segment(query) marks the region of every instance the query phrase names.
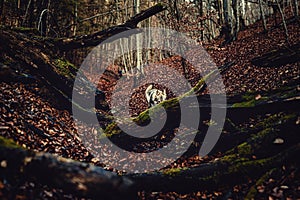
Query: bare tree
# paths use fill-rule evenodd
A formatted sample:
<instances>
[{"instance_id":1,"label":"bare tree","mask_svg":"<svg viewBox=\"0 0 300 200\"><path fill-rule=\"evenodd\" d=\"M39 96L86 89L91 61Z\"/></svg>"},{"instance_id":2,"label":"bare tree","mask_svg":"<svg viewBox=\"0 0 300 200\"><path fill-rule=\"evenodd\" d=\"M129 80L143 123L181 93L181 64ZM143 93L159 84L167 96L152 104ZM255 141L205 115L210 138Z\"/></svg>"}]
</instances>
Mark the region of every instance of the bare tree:
<instances>
[{"instance_id":1,"label":"bare tree","mask_svg":"<svg viewBox=\"0 0 300 200\"><path fill-rule=\"evenodd\" d=\"M267 28L265 16L262 5L262 1L260 0L258 0L259 4L260 11L261 17L263 23L263 27L265 32L267 31Z\"/></svg>"},{"instance_id":2,"label":"bare tree","mask_svg":"<svg viewBox=\"0 0 300 200\"><path fill-rule=\"evenodd\" d=\"M142 49L139 48L141 44L141 37L137 34L135 38L136 40L136 66L138 70L137 71L138 75L137 73L138 79L139 76L144 74L143 70L142 61L142 57L141 53ZM136 14L140 12L140 0L134 0L134 7L135 13L133 14Z\"/></svg>"},{"instance_id":3,"label":"bare tree","mask_svg":"<svg viewBox=\"0 0 300 200\"><path fill-rule=\"evenodd\" d=\"M294 11L295 9L294 14L295 16L298 21L299 15L299 7L298 0L294 0Z\"/></svg>"},{"instance_id":4,"label":"bare tree","mask_svg":"<svg viewBox=\"0 0 300 200\"><path fill-rule=\"evenodd\" d=\"M286 41L289 42L289 36L287 27L285 17L282 9L280 4L278 0L276 0L277 6L281 16L283 25L285 32L286 37Z\"/></svg>"},{"instance_id":5,"label":"bare tree","mask_svg":"<svg viewBox=\"0 0 300 200\"><path fill-rule=\"evenodd\" d=\"M4 14L4 0L0 0L0 16L1 22Z\"/></svg>"},{"instance_id":6,"label":"bare tree","mask_svg":"<svg viewBox=\"0 0 300 200\"><path fill-rule=\"evenodd\" d=\"M74 2L74 19L72 20L74 20L73 35L74 37L76 34L77 28L78 14L78 1L76 0Z\"/></svg>"}]
</instances>

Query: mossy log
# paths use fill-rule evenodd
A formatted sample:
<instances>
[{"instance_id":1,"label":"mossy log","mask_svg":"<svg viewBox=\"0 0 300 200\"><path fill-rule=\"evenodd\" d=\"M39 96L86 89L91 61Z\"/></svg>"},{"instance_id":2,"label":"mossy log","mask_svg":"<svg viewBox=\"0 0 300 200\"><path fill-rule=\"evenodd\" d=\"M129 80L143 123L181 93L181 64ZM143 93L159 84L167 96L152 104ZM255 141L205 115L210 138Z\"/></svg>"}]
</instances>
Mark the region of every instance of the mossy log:
<instances>
[{"instance_id":1,"label":"mossy log","mask_svg":"<svg viewBox=\"0 0 300 200\"><path fill-rule=\"evenodd\" d=\"M270 178L273 173L279 170L277 169L279 168L274 168L267 172L261 177L256 181L255 185L252 186L248 192L245 198L245 199L249 200L251 199L255 199L256 194L257 196L258 190L257 192L257 187L261 185Z\"/></svg>"},{"instance_id":2,"label":"mossy log","mask_svg":"<svg viewBox=\"0 0 300 200\"><path fill-rule=\"evenodd\" d=\"M254 117L258 115L271 114L277 113L281 111L292 111L298 107L300 99L300 92L298 86L291 86L285 87L273 91L263 92L248 92L242 95L231 95L225 96L221 93L219 99L226 98L228 103L225 105L218 104L214 106L220 109L226 109L228 119L232 121L239 122L245 121L250 117ZM173 98L165 101L160 104L166 110L168 117L165 128L167 130L176 128L180 119L180 106L179 101L185 98L188 103L189 95L202 89L205 84L205 79L210 77L203 77L196 86L186 93L179 97ZM130 119L139 125L145 125L150 122L150 117L149 113L151 113L153 118L159 117L158 110L159 112L159 106L154 106L141 113L136 117L129 119L116 119L125 125ZM206 120L210 119L210 114L211 102L210 95L198 95L198 104L194 105L192 102L187 109L193 110L196 107L200 107L200 109L202 120ZM120 136L125 135L119 127L118 127L116 122L112 122L106 129L104 133L107 136L115 136L119 134ZM213 76L215 72L208 75L209 76ZM218 99L217 94L214 99Z\"/></svg>"},{"instance_id":3,"label":"mossy log","mask_svg":"<svg viewBox=\"0 0 300 200\"><path fill-rule=\"evenodd\" d=\"M134 187L139 190L167 192L174 191L181 193L185 193L208 190L212 191L218 189L218 190L231 187L237 184L245 183L250 179L255 179L260 177L269 170L275 167L281 166L288 163L289 164L295 162L295 158L300 151L300 145L298 144L290 148L285 151L271 157L255 160L250 160L241 158L236 160L229 160L221 159L212 163L203 164L196 168L190 169L185 168L181 169L177 169L167 170L160 172L145 174L137 174L125 175L134 181Z\"/></svg>"},{"instance_id":4,"label":"mossy log","mask_svg":"<svg viewBox=\"0 0 300 200\"><path fill-rule=\"evenodd\" d=\"M211 162L202 164L195 168L191 168L165 169L160 171L138 174L128 174L121 176L90 164L82 163L72 160L59 157L45 153L39 153L24 149L18 146L11 141L0 137L0 176L9 181L16 182L24 179L37 181L52 187L60 188L67 192L83 197L89 197L95 199L103 198L108 199L136 199L138 191L164 191L187 192L219 189L224 188L229 188L234 185L258 178L275 167L286 165L299 164L299 160L295 159L300 152L300 147L299 140L297 140L299 129L296 123L298 117L294 114L288 115L283 114L270 117L259 124L254 129L261 128L263 130L254 133L245 141L225 152L222 157ZM274 142L279 136L284 142L280 144ZM51 172L51 176L47 175Z\"/></svg>"},{"instance_id":5,"label":"mossy log","mask_svg":"<svg viewBox=\"0 0 300 200\"><path fill-rule=\"evenodd\" d=\"M180 102L185 100L185 104L190 106L185 108L185 113L192 113L195 108L195 102L192 102L190 98L192 94L199 94L205 89L207 80L212 80L220 73L222 73L228 69L233 63L226 63L226 64L212 71L208 74L199 80L197 84L192 88L181 96L164 101L159 105L163 106L166 111L167 115L167 120L162 130L155 135L160 135L168 132L172 132L180 123L181 118L180 107ZM131 145L145 141L146 140L130 136L122 131L118 126L116 122L121 123L128 128L127 130L129 133L138 135L141 134L136 126L132 126L132 121L141 126L147 125L150 121L150 112L153 119L159 119L161 114L161 110L159 106L155 106L148 109L143 112L138 116L134 118L117 118L112 121L106 128L104 132L100 137L100 139L103 137L109 137L109 139L120 147L129 150L135 147ZM210 104L210 100L209 98L207 104L201 111L201 121L209 120ZM157 140L152 137L151 139L152 141ZM221 105L220 110L225 108ZM147 138L147 142L151 142ZM120 141L127 141L125 143Z\"/></svg>"},{"instance_id":6,"label":"mossy log","mask_svg":"<svg viewBox=\"0 0 300 200\"><path fill-rule=\"evenodd\" d=\"M230 148L249 137L249 133L254 131L242 130L236 127L235 124L240 124L245 122L251 118L255 118L258 116L263 116L267 114L272 116L281 112L292 113L298 109L300 100L299 89L295 86L291 86L268 92L249 92L242 95L232 95L227 97L227 105L216 105L218 109L226 109L226 118L224 127L229 127L231 134L222 134L214 148L212 149L211 153L221 152ZM160 119L160 113L157 106L148 109L135 118L122 118L114 119L106 128L100 137L108 137L113 143L121 148L132 151L145 142L152 144L160 143L161 145L171 141L159 140L156 138L168 138L172 139L174 136L174 132L181 122L181 117L179 101L180 98L189 98L188 94L168 100L161 103L167 114L167 119L163 128L153 137L145 138L134 137L131 135L137 135L142 134L139 129L132 125L131 120L138 125L142 126L146 125L150 122L151 118L156 119ZM184 109L193 112L195 106L200 106L200 117L198 131L197 133L191 132L187 129L184 134L188 135L191 134L196 135L193 143L186 152L189 155L196 153L203 142L208 126L206 122L211 120L211 105L209 96L198 96L198 101L199 105L187 104L189 106ZM117 124L120 123L127 128L125 133ZM256 132L262 130L262 127L255 129ZM157 145L152 145L154 149ZM259 122L257 128L261 125Z\"/></svg>"},{"instance_id":7,"label":"mossy log","mask_svg":"<svg viewBox=\"0 0 300 200\"><path fill-rule=\"evenodd\" d=\"M132 187L132 181L128 178L119 176L113 172L105 171L104 169L85 163L59 157L46 153L39 153L23 149L10 140L0 137L0 176L10 183L18 183L18 181L26 180L37 181L44 184L58 188L62 188L65 192L74 194L75 196L88 197L95 199L113 199L117 200L122 199L131 199L134 195Z\"/></svg>"},{"instance_id":8,"label":"mossy log","mask_svg":"<svg viewBox=\"0 0 300 200\"><path fill-rule=\"evenodd\" d=\"M220 158L208 163L203 164L195 168L190 168L163 170L158 172L139 174L129 174L124 176L130 178L134 183L134 187L139 190L156 191L173 191L185 193L194 191L205 190L211 190L225 188L229 188L234 185L258 178L275 167L290 164L299 164L299 160L295 159L300 151L300 147L299 140L297 140L299 129L296 124L296 115L285 115L276 119L277 126L269 127L257 132L253 133L248 140L229 150ZM282 138L284 142L281 145L275 142L278 137Z\"/></svg>"}]
</instances>

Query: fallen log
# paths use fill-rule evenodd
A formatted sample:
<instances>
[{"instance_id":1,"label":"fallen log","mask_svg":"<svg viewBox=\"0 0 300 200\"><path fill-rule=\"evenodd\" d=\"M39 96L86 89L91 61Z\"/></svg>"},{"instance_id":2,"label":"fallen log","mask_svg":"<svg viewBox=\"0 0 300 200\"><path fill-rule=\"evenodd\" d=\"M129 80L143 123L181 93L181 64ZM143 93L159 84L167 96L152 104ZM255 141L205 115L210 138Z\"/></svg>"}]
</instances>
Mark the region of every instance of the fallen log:
<instances>
[{"instance_id":1,"label":"fallen log","mask_svg":"<svg viewBox=\"0 0 300 200\"><path fill-rule=\"evenodd\" d=\"M226 188L229 188L237 184L258 178L271 169L283 165L290 163L299 164L299 161L295 157L300 151L300 147L299 140L296 139L297 135L296 130L300 130L296 126L296 118L294 114L289 116L283 116L277 119L278 125L271 128L266 128L261 131L252 134L249 139L228 151L220 158L208 163L202 164L195 168L168 169L157 172L138 174L129 174L124 176L133 180L135 186L133 186L139 190L154 191L173 191L185 193L196 191L211 190ZM283 138L283 144L277 144L275 141L278 137ZM287 134L287 130L291 130L290 127L293 127L291 132ZM278 130L274 130L274 128L278 128Z\"/></svg>"},{"instance_id":2,"label":"fallen log","mask_svg":"<svg viewBox=\"0 0 300 200\"><path fill-rule=\"evenodd\" d=\"M70 159L66 159L45 153L39 153L23 149L11 141L0 137L0 159L1 163L0 172L0 177L4 178L8 181L15 181L27 179L38 181L51 187L61 188L65 191L81 197L87 197L95 199L103 198L108 199L133 199L137 198L138 191L168 191L185 192L211 190L215 189L228 188L236 184L248 182L249 178L254 179L258 178L275 167L286 165L295 165L299 164L299 160L295 159L300 152L299 140L297 140L297 133L300 131L296 124L297 116L294 114L290 115L278 115L276 118L268 119L262 123L263 130L253 133L249 139L224 153L222 157L213 161L201 164L197 168L169 169L164 169L160 171L138 174L128 174L121 176L90 164L78 162ZM275 143L277 137L281 137L284 143ZM268 122L273 121L272 127ZM47 175L51 172L51 176Z\"/></svg>"},{"instance_id":3,"label":"fallen log","mask_svg":"<svg viewBox=\"0 0 300 200\"><path fill-rule=\"evenodd\" d=\"M253 65L261 67L278 67L283 66L290 63L295 63L300 61L300 43L299 43L292 46L277 50L272 51L265 54L259 57L252 59L251 62Z\"/></svg>"},{"instance_id":4,"label":"fallen log","mask_svg":"<svg viewBox=\"0 0 300 200\"><path fill-rule=\"evenodd\" d=\"M286 87L272 91L264 92L249 92L242 95L234 95L224 96L224 94L214 95L216 105L211 105L210 95L201 95L197 96L198 100L198 105L190 104L185 109L193 110L196 106L200 108L201 116L205 119L210 119L211 106L213 106L218 109L226 109L227 117L231 120L239 123L247 119L258 115L271 114L277 113L281 111L292 111L297 108L300 100L300 92L298 86L289 86L291 87ZM178 123L177 121L180 120L180 110L179 99L185 99L189 103L189 95L202 89L203 85L205 85L205 79L214 75L218 71L215 71L206 77L202 78L196 86L186 93L181 96L167 100L161 103L170 118L168 122L171 126L166 126L165 129L174 129ZM155 114L158 107L157 105L146 110L134 118L128 119L116 119L125 124L130 120L131 120L140 125L144 125L150 122L150 112L152 113L152 117L155 118ZM108 136L124 135L115 122L112 122L106 129L104 134ZM222 99L227 98L227 102L224 106L222 103L218 104L218 99ZM119 137L123 136L116 136Z\"/></svg>"},{"instance_id":5,"label":"fallen log","mask_svg":"<svg viewBox=\"0 0 300 200\"><path fill-rule=\"evenodd\" d=\"M82 197L87 197L95 199L109 199L113 200L126 199L131 199L135 194L132 189L132 181L127 178L118 176L118 175L87 163L83 163L69 159L62 158L48 153L39 153L23 149L10 140L0 137L0 160L1 164L0 171L0 177L5 179L9 182L15 183L24 179L37 181L52 187L61 188L66 192Z\"/></svg>"}]
</instances>

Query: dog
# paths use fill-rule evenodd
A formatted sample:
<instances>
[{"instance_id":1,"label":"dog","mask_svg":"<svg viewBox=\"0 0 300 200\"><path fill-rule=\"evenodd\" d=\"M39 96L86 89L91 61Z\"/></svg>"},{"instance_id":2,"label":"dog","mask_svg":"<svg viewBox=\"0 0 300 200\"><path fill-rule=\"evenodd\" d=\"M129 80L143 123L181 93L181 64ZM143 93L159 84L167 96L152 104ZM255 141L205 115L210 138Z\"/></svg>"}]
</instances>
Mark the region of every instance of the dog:
<instances>
[{"instance_id":1,"label":"dog","mask_svg":"<svg viewBox=\"0 0 300 200\"><path fill-rule=\"evenodd\" d=\"M154 86L150 85L149 85L146 90L145 93L146 99L148 103L149 108L150 107L152 107L156 105L165 100L166 100L167 96L166 90L162 91L157 89L151 88Z\"/></svg>"}]
</instances>

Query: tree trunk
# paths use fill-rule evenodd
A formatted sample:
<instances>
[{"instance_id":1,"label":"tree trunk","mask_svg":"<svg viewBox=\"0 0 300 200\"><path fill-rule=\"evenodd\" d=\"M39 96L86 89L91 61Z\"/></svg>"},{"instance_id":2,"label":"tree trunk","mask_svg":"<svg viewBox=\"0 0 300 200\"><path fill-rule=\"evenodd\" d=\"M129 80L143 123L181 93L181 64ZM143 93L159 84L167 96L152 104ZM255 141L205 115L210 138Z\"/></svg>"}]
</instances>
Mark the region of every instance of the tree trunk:
<instances>
[{"instance_id":1,"label":"tree trunk","mask_svg":"<svg viewBox=\"0 0 300 200\"><path fill-rule=\"evenodd\" d=\"M225 36L225 43L230 43L233 39L233 22L232 9L232 5L229 0L224 0L223 6L224 12L225 24L223 25L222 32Z\"/></svg>"},{"instance_id":2,"label":"tree trunk","mask_svg":"<svg viewBox=\"0 0 300 200\"><path fill-rule=\"evenodd\" d=\"M259 0L259 3L260 13L263 25L264 31L265 32L267 32L267 28L265 16L263 9L261 0Z\"/></svg>"},{"instance_id":3,"label":"tree trunk","mask_svg":"<svg viewBox=\"0 0 300 200\"><path fill-rule=\"evenodd\" d=\"M281 16L282 20L285 33L286 37L286 40L289 44L289 36L287 27L285 17L282 9L280 4L278 0L276 0L277 6Z\"/></svg>"},{"instance_id":4,"label":"tree trunk","mask_svg":"<svg viewBox=\"0 0 300 200\"><path fill-rule=\"evenodd\" d=\"M294 10L295 16L295 17L298 21L299 15L299 7L298 0L294 0L294 8L295 12Z\"/></svg>"},{"instance_id":5,"label":"tree trunk","mask_svg":"<svg viewBox=\"0 0 300 200\"><path fill-rule=\"evenodd\" d=\"M74 22L73 32L73 36L77 35L76 34L77 29L78 15L78 2L76 1L74 1L74 15L73 22L74 20L73 24Z\"/></svg>"},{"instance_id":6,"label":"tree trunk","mask_svg":"<svg viewBox=\"0 0 300 200\"><path fill-rule=\"evenodd\" d=\"M236 40L237 39L240 26L240 21L239 23L240 15L240 8L239 10L240 5L240 1L238 0L233 0L232 7L233 8L234 20L235 23L233 24L235 24L233 34L233 40Z\"/></svg>"},{"instance_id":7,"label":"tree trunk","mask_svg":"<svg viewBox=\"0 0 300 200\"><path fill-rule=\"evenodd\" d=\"M0 0L0 19L2 19L3 15L4 7L4 0ZM2 21L3 20L1 20L1 21Z\"/></svg>"}]
</instances>

